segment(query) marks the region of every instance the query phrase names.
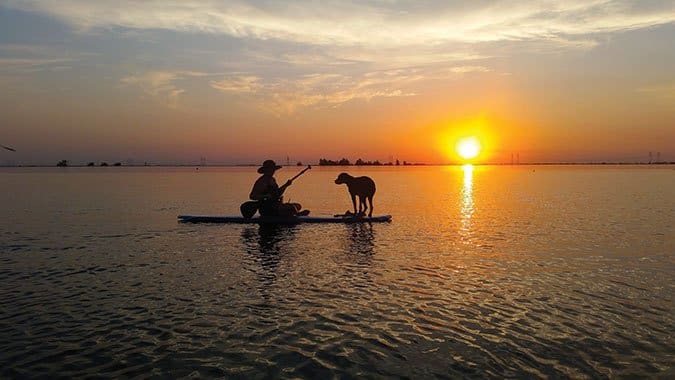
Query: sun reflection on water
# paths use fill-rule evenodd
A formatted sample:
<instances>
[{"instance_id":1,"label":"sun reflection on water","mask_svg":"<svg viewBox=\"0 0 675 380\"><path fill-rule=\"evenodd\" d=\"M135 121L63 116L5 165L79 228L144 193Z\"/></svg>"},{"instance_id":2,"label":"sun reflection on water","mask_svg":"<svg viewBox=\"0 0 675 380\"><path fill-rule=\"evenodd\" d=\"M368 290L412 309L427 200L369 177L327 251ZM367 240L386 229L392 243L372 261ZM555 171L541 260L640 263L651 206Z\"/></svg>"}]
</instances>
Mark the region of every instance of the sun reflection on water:
<instances>
[{"instance_id":1,"label":"sun reflection on water","mask_svg":"<svg viewBox=\"0 0 675 380\"><path fill-rule=\"evenodd\" d=\"M464 178L462 191L461 204L461 218L460 233L465 240L469 240L471 236L471 221L474 211L473 188L473 175L474 167L470 164L462 166L463 178Z\"/></svg>"}]
</instances>

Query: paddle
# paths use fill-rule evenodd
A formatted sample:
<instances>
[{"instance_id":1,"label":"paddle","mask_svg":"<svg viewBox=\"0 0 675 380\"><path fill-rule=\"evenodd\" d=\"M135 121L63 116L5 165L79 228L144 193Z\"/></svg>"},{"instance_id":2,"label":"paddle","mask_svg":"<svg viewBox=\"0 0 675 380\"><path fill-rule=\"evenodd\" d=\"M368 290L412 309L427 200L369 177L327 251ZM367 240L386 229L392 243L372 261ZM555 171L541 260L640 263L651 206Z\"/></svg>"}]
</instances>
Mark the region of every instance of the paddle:
<instances>
[{"instance_id":1,"label":"paddle","mask_svg":"<svg viewBox=\"0 0 675 380\"><path fill-rule=\"evenodd\" d=\"M242 216L247 219L251 218L258 211L259 205L259 201L249 201L242 203L240 207L240 211Z\"/></svg>"},{"instance_id":2,"label":"paddle","mask_svg":"<svg viewBox=\"0 0 675 380\"><path fill-rule=\"evenodd\" d=\"M243 217L247 219L252 217L258 210L260 201L248 201L243 203L242 203L240 207L240 211ZM311 165L309 165L299 173L290 179L291 182L298 178L308 170L311 169Z\"/></svg>"},{"instance_id":3,"label":"paddle","mask_svg":"<svg viewBox=\"0 0 675 380\"><path fill-rule=\"evenodd\" d=\"M298 178L299 177L306 172L306 171L311 169L311 165L308 165L308 166L296 175L290 179L291 182Z\"/></svg>"}]
</instances>

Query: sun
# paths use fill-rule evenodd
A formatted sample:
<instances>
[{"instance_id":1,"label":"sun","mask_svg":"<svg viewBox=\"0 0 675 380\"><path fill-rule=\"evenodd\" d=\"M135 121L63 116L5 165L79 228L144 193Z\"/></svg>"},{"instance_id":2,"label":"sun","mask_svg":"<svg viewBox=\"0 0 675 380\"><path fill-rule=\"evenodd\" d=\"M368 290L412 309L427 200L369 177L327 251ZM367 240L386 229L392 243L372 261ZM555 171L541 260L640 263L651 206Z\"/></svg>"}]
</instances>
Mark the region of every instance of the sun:
<instances>
[{"instance_id":1,"label":"sun","mask_svg":"<svg viewBox=\"0 0 675 380\"><path fill-rule=\"evenodd\" d=\"M479 140L473 136L468 137L464 137L458 140L456 146L456 151L460 157L467 160L475 158L480 154L481 149L481 145Z\"/></svg>"}]
</instances>

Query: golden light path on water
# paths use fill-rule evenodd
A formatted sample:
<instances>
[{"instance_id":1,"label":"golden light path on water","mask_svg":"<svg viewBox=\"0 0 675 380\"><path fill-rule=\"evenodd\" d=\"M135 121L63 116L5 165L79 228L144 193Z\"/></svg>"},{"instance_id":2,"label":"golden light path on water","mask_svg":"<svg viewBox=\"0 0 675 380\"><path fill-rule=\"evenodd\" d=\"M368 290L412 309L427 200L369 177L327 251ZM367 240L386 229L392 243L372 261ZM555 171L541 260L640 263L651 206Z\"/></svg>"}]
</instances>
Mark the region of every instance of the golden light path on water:
<instances>
[{"instance_id":1,"label":"golden light path on water","mask_svg":"<svg viewBox=\"0 0 675 380\"><path fill-rule=\"evenodd\" d=\"M470 163L462 166L463 178L463 184L461 202L461 225L460 232L465 242L469 241L471 237L471 219L474 212L473 189L473 173L474 167Z\"/></svg>"}]
</instances>

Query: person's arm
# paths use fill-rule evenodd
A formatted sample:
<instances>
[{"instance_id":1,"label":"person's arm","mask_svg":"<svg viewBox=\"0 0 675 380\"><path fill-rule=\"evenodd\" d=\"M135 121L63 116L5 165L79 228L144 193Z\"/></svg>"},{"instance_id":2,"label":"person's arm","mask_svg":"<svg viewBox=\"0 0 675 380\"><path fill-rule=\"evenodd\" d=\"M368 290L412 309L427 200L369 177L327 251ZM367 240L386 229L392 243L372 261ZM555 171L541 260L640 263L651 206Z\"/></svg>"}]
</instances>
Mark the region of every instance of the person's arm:
<instances>
[{"instance_id":1,"label":"person's arm","mask_svg":"<svg viewBox=\"0 0 675 380\"><path fill-rule=\"evenodd\" d=\"M256 182L250 194L250 199L255 200L261 200L273 198L279 198L290 184L291 182L289 181L281 187L278 186L274 178L260 177Z\"/></svg>"},{"instance_id":2,"label":"person's arm","mask_svg":"<svg viewBox=\"0 0 675 380\"><path fill-rule=\"evenodd\" d=\"M278 188L277 192L279 197L280 196L283 195L284 191L294 182L292 180L288 180L285 184ZM276 185L276 182L275 183Z\"/></svg>"}]
</instances>

